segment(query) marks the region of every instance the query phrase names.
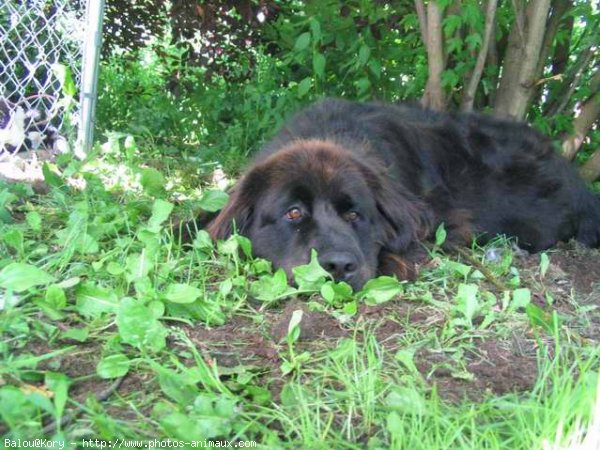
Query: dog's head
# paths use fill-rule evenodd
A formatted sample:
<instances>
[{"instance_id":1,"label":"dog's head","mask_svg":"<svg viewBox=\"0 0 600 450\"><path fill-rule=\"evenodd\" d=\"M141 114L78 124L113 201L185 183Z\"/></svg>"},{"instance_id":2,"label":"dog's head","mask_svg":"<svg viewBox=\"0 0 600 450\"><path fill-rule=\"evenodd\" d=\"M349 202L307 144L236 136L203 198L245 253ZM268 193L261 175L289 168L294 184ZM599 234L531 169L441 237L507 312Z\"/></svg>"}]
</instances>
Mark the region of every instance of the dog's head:
<instances>
[{"instance_id":1,"label":"dog's head","mask_svg":"<svg viewBox=\"0 0 600 450\"><path fill-rule=\"evenodd\" d=\"M326 140L299 140L292 143L252 166L234 189L229 202L207 228L213 239L227 238L235 230L252 240L254 255L270 260L276 267L283 267L289 276L293 267L308 263L312 249L317 250L319 262L336 280L345 281L357 289L376 274L380 265L386 265L386 272L393 272L406 279L406 267L399 255L424 232L427 224L421 203L401 186L393 183L387 175L387 170L376 162L360 158L340 145Z\"/></svg>"}]
</instances>

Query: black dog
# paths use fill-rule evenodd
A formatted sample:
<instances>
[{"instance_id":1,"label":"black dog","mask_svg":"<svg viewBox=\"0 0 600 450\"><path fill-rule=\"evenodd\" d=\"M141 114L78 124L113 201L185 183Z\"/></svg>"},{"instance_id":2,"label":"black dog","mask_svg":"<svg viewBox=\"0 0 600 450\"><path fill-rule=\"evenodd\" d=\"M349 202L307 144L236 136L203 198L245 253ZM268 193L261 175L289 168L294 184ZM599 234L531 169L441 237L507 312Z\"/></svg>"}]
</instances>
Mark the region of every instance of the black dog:
<instances>
[{"instance_id":1,"label":"black dog","mask_svg":"<svg viewBox=\"0 0 600 450\"><path fill-rule=\"evenodd\" d=\"M317 250L321 265L337 279L346 281L356 289L378 273L393 273L402 278L410 277L414 267L406 257L414 245L431 234L440 223L444 222L450 243L463 243L475 237L484 241L498 234L515 237L520 246L531 251L538 251L573 237L587 246L600 246L600 199L588 191L569 163L554 152L548 139L525 124L495 119L484 115L435 113L416 106L375 103L362 104L328 98L309 107L292 118L259 155L235 188L227 205L207 227L213 238L226 238L234 229L251 239L255 255L270 260L290 273L292 267L307 263L312 248Z\"/></svg>"}]
</instances>

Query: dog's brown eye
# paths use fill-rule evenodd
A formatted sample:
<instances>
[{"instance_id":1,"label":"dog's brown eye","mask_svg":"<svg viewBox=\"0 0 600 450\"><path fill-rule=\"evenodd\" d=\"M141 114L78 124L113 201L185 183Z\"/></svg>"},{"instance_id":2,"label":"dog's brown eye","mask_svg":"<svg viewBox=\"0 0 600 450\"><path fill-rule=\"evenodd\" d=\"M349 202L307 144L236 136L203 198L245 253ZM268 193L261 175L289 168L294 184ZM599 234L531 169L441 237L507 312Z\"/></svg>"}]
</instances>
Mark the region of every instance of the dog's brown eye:
<instances>
[{"instance_id":1,"label":"dog's brown eye","mask_svg":"<svg viewBox=\"0 0 600 450\"><path fill-rule=\"evenodd\" d=\"M297 220L301 218L303 214L302 215L302 211L298 208L295 207L290 209L286 212L286 218L289 220Z\"/></svg>"},{"instance_id":2,"label":"dog's brown eye","mask_svg":"<svg viewBox=\"0 0 600 450\"><path fill-rule=\"evenodd\" d=\"M356 211L349 211L344 214L344 219L349 222L354 222L358 220L360 216L359 215Z\"/></svg>"}]
</instances>

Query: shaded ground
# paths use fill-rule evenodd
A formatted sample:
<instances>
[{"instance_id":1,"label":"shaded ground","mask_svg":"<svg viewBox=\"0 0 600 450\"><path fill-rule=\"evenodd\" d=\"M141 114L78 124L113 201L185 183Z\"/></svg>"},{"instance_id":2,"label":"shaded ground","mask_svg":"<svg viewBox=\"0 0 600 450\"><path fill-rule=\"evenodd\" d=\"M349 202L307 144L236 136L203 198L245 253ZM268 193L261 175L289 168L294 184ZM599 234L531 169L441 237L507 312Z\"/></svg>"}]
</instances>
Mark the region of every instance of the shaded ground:
<instances>
[{"instance_id":1,"label":"shaded ground","mask_svg":"<svg viewBox=\"0 0 600 450\"><path fill-rule=\"evenodd\" d=\"M487 336L473 340L459 360L453 354L432 348L420 348L415 355L415 363L420 373L430 385L436 384L439 395L449 400L459 400L466 397L473 401L479 399L487 392L498 394L528 390L535 383L538 371L536 337L525 326L508 331L505 336ZM280 311L273 311L266 315L266 321L258 327L247 320L237 319L222 327L211 329L196 327L186 331L197 345L206 349L220 366L232 366L249 363L265 368L265 381L279 379L281 361L278 356L285 340L289 321L294 310L301 308L304 312L298 346L300 350L314 350L334 347L340 338L353 336L353 331L330 314L310 310L305 302L290 300ZM535 301L548 308L545 295L550 294L554 301L553 306L572 330L596 344L600 339L600 252L566 245L550 254L550 265L544 277L539 277L539 255L524 256L514 264L519 267L524 286L530 287ZM408 301L399 300L382 306L372 307L362 306L356 321L367 324L364 329L372 328L378 340L387 350L396 351L409 322L411 327L443 327L443 318L436 317L434 308ZM276 392L278 383L273 388Z\"/></svg>"}]
</instances>

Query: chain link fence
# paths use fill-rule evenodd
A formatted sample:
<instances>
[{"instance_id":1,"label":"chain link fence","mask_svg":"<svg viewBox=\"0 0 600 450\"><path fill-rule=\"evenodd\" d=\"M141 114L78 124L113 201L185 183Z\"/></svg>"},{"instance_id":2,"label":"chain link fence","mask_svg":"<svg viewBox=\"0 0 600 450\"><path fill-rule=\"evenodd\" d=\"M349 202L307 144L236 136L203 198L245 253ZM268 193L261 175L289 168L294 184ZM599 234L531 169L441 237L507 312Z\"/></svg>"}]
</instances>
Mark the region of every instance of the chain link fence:
<instances>
[{"instance_id":1,"label":"chain link fence","mask_svg":"<svg viewBox=\"0 0 600 450\"><path fill-rule=\"evenodd\" d=\"M78 96L82 81L83 58L86 36L86 0L0 0L0 161L24 149L33 150L46 150L52 154L68 152L73 142L79 125L80 107Z\"/></svg>"}]
</instances>

